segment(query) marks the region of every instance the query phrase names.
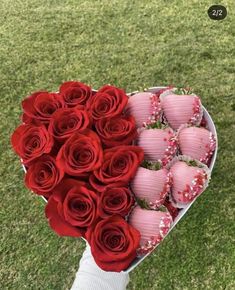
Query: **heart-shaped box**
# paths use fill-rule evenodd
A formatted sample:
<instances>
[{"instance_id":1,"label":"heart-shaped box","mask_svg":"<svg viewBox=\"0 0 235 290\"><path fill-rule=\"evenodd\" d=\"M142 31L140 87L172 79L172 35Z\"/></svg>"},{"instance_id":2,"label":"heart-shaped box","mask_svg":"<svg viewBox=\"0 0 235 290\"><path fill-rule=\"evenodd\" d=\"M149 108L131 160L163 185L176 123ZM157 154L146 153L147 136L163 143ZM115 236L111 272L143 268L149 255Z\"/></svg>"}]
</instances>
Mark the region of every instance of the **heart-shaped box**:
<instances>
[{"instance_id":1,"label":"heart-shaped box","mask_svg":"<svg viewBox=\"0 0 235 290\"><path fill-rule=\"evenodd\" d=\"M216 142L216 147L214 152L210 161L209 168L211 172L214 166L217 154L218 145L218 141L216 129L213 121L210 115L206 109L202 105L203 111L203 116L207 124L208 129L212 132L215 138ZM192 205L195 202L196 198L194 200L185 207L179 210L179 212L172 225L166 236L165 235L164 239L176 225L180 220L186 213ZM122 271L124 273L129 273L137 267L143 260L147 258L147 256L151 254L152 251L154 251L159 244L155 246L155 248L151 251L149 252L145 255L141 257L137 257L126 270ZM152 87L148 89L145 91L148 92L156 93L165 88L167 87ZM129 96L131 96L139 92L137 91L126 94ZM43 200L47 203L46 197L45 199L42 195ZM26 168L22 165L25 172L26 172ZM83 237L84 241L86 240Z\"/></svg>"}]
</instances>

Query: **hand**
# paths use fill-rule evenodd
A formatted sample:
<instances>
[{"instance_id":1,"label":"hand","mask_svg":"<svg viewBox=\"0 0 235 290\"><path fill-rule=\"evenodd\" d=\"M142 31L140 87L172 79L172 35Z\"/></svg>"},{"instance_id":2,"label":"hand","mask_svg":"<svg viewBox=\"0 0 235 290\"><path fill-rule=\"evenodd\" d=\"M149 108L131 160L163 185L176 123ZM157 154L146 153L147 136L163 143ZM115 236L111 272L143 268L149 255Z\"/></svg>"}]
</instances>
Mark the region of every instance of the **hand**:
<instances>
[{"instance_id":1,"label":"hand","mask_svg":"<svg viewBox=\"0 0 235 290\"><path fill-rule=\"evenodd\" d=\"M80 265L78 270L76 274L76 277L72 286L71 290L125 290L127 285L129 281L129 275L122 272L119 273L115 272L108 272L104 271L97 266L92 256L89 245L87 244L86 248L80 261Z\"/></svg>"}]
</instances>

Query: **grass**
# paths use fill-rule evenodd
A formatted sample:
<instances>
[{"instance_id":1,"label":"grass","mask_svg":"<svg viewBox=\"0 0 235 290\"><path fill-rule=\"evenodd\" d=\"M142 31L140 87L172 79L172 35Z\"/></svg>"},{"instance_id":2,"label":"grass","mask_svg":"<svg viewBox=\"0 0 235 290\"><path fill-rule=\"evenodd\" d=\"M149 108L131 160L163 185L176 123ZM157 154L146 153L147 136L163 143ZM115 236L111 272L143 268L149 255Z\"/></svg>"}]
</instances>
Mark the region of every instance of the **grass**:
<instances>
[{"instance_id":1,"label":"grass","mask_svg":"<svg viewBox=\"0 0 235 290\"><path fill-rule=\"evenodd\" d=\"M41 89L56 90L61 81L75 79L86 82L97 88L106 83L110 83L124 88L128 91L159 85L173 84L192 87L202 98L203 103L212 115L218 130L219 142L218 158L210 186L192 207L187 215L157 250L132 272L128 290L179 289L223 289L230 290L235 289L234 273L233 269L235 260L233 239L234 229L234 211L231 204L234 200L235 140L234 134L235 107L234 94L235 72L235 52L234 48L235 28L235 7L232 0L221 2L228 8L228 17L222 21L213 21L208 18L207 11L210 5L220 1L194 0L190 1L176 0L145 1L141 0L126 1L122 0L107 1L53 0L30 0L21 1L0 0L0 57L1 103L0 146L1 206L0 210L1 224L0 251L1 255L0 278L1 289L70 289L84 245L80 240L57 237L49 228L44 217L44 205L41 199L27 191L23 184L23 173L19 161L10 148L9 137L19 122L21 100L33 91Z\"/></svg>"}]
</instances>

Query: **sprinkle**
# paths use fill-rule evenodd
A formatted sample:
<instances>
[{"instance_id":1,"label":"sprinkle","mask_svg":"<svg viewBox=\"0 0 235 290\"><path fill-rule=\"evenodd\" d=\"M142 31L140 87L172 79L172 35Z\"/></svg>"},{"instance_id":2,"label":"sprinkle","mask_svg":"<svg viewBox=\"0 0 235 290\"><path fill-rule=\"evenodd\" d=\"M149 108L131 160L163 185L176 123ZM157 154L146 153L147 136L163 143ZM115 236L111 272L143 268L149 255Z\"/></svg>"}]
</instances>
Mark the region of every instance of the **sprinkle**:
<instances>
[{"instance_id":1,"label":"sprinkle","mask_svg":"<svg viewBox=\"0 0 235 290\"><path fill-rule=\"evenodd\" d=\"M205 171L202 172L198 170L198 172L196 176L194 178L191 184L192 184L191 186L187 185L186 184L186 188L182 191L180 192L179 190L178 194L182 196L182 201L184 202L188 202L192 200L194 198L201 193L207 180L207 175Z\"/></svg>"},{"instance_id":2,"label":"sprinkle","mask_svg":"<svg viewBox=\"0 0 235 290\"><path fill-rule=\"evenodd\" d=\"M150 125L150 124L154 123L160 119L162 110L161 105L161 103L159 97L163 90L160 91L156 93L151 95L150 98L151 102L151 106L152 112L150 113L151 117L148 117L146 124L145 126L145 124L142 126L146 127L146 125Z\"/></svg>"},{"instance_id":3,"label":"sprinkle","mask_svg":"<svg viewBox=\"0 0 235 290\"><path fill-rule=\"evenodd\" d=\"M152 250L161 242L162 238L161 236L157 236L155 237L151 236L150 239L151 240L146 241L146 243L140 247L137 251L137 255L140 256L142 256L146 254Z\"/></svg>"},{"instance_id":4,"label":"sprinkle","mask_svg":"<svg viewBox=\"0 0 235 290\"><path fill-rule=\"evenodd\" d=\"M193 116L190 118L189 123L189 124L193 125L198 121L200 117L201 107L201 103L199 97L195 96L193 106Z\"/></svg>"},{"instance_id":5,"label":"sprinkle","mask_svg":"<svg viewBox=\"0 0 235 290\"><path fill-rule=\"evenodd\" d=\"M174 135L173 131L169 131L168 130L168 134L170 132L171 134L171 136L168 141L168 146L165 151L165 154L161 161L162 161L163 166L165 166L167 165L169 161L171 161L174 156L176 153L178 146L178 140L176 136Z\"/></svg>"},{"instance_id":6,"label":"sprinkle","mask_svg":"<svg viewBox=\"0 0 235 290\"><path fill-rule=\"evenodd\" d=\"M216 147L216 141L215 137L212 132L210 132L210 136L209 137L210 142L211 143L207 144L206 149L207 147L207 152L206 152L204 157L200 159L200 161L207 164L209 161Z\"/></svg>"}]
</instances>

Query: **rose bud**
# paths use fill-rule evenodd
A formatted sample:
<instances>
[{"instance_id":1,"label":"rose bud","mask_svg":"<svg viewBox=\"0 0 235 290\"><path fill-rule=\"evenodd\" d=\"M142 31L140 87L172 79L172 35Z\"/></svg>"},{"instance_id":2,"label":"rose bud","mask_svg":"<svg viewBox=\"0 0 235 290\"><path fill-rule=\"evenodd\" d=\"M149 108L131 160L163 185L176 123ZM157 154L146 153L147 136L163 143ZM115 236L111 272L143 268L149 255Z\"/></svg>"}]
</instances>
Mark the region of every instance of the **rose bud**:
<instances>
[{"instance_id":1,"label":"rose bud","mask_svg":"<svg viewBox=\"0 0 235 290\"><path fill-rule=\"evenodd\" d=\"M177 149L177 143L176 135L172 129L168 127L169 128L162 129L154 128L153 130L150 126L150 129L143 129L140 133L137 141L137 145L141 147L144 151L145 159L151 161L160 162L164 166L175 156Z\"/></svg>"},{"instance_id":2,"label":"rose bud","mask_svg":"<svg viewBox=\"0 0 235 290\"><path fill-rule=\"evenodd\" d=\"M170 169L172 176L173 181L172 182L172 192L171 192L173 200L176 204L177 207L183 207L192 201L196 197L203 192L207 185L209 180L210 174L209 170L206 165L196 161L184 161L182 156L176 157L176 159ZM177 160L178 157L181 160Z\"/></svg>"},{"instance_id":3,"label":"rose bud","mask_svg":"<svg viewBox=\"0 0 235 290\"><path fill-rule=\"evenodd\" d=\"M24 114L23 115L23 122L28 123L28 122L39 123L43 123L46 125L48 124L50 120L53 113L60 108L64 108L65 106L64 102L60 94L56 93L52 93L41 91L33 93L30 97L25 98L22 102L22 106Z\"/></svg>"},{"instance_id":4,"label":"rose bud","mask_svg":"<svg viewBox=\"0 0 235 290\"><path fill-rule=\"evenodd\" d=\"M14 150L22 159L24 164L26 165L28 164L45 153L50 153L54 142L52 137L47 131L44 125L37 126L28 124L23 124L16 128L11 137L11 143Z\"/></svg>"},{"instance_id":5,"label":"rose bud","mask_svg":"<svg viewBox=\"0 0 235 290\"><path fill-rule=\"evenodd\" d=\"M112 216L101 220L87 229L86 237L91 247L91 253L94 258L96 263L102 270L107 271L112 271L119 272L126 269L135 258L136 256L136 251L139 245L140 237L139 231L134 228L127 223L122 217L117 215Z\"/></svg>"},{"instance_id":6,"label":"rose bud","mask_svg":"<svg viewBox=\"0 0 235 290\"><path fill-rule=\"evenodd\" d=\"M164 115L169 125L175 130L179 128L183 124L199 125L201 121L202 117L202 107L201 102L199 97L193 94L188 94L186 90L181 91L172 89L174 90L168 90L161 94L160 97Z\"/></svg>"},{"instance_id":7,"label":"rose bud","mask_svg":"<svg viewBox=\"0 0 235 290\"><path fill-rule=\"evenodd\" d=\"M87 112L76 107L77 108L65 108L57 110L52 116L52 117L49 124L48 130L51 135L59 142L63 142L67 139L75 132L81 132L88 128L90 125L90 119Z\"/></svg>"},{"instance_id":8,"label":"rose bud","mask_svg":"<svg viewBox=\"0 0 235 290\"><path fill-rule=\"evenodd\" d=\"M85 182L78 181L74 179L65 178L54 190L48 201L47 205L45 209L46 216L52 229L60 236L68 236L77 237L84 236L86 231L88 227L93 225L97 217L97 194L89 188Z\"/></svg>"},{"instance_id":9,"label":"rose bud","mask_svg":"<svg viewBox=\"0 0 235 290\"><path fill-rule=\"evenodd\" d=\"M118 116L120 117L115 117L108 119L101 119L96 122L95 125L96 130L103 144L107 147L111 147L121 145L127 145L131 144L133 140L137 137L137 132L135 124L135 119L131 116Z\"/></svg>"},{"instance_id":10,"label":"rose bud","mask_svg":"<svg viewBox=\"0 0 235 290\"><path fill-rule=\"evenodd\" d=\"M42 196L49 197L52 193L52 192L56 185L60 182L63 177L64 173L63 168L59 167L55 160L52 156L45 154L36 160L31 164L27 170L25 177L25 185L35 193L39 195L44 195Z\"/></svg>"},{"instance_id":11,"label":"rose bud","mask_svg":"<svg viewBox=\"0 0 235 290\"><path fill-rule=\"evenodd\" d=\"M139 167L134 177L131 182L131 188L137 198L143 200L147 203L150 208L155 209L163 204L166 196L170 190L171 184L171 176L167 169L163 168L158 170L152 170L147 168Z\"/></svg>"},{"instance_id":12,"label":"rose bud","mask_svg":"<svg viewBox=\"0 0 235 290\"><path fill-rule=\"evenodd\" d=\"M140 92L129 97L128 104L126 109L127 113L133 115L136 121L136 123L138 127L142 127L147 125L160 119L161 113L161 106L158 94L154 94L150 92Z\"/></svg>"},{"instance_id":13,"label":"rose bud","mask_svg":"<svg viewBox=\"0 0 235 290\"><path fill-rule=\"evenodd\" d=\"M136 206L130 215L128 221L130 225L137 229L140 233L141 237L140 242L140 246L137 251L139 256L141 256L153 250L161 241L167 234L171 226L172 222L172 218L167 210L165 211L157 211L153 210L143 209L138 206Z\"/></svg>"},{"instance_id":14,"label":"rose bud","mask_svg":"<svg viewBox=\"0 0 235 290\"><path fill-rule=\"evenodd\" d=\"M110 187L112 188L107 187L105 191L101 193L98 203L98 212L101 217L106 217L110 215L117 214L118 214L124 217L129 213L131 209L135 202L133 195L129 189L125 187Z\"/></svg>"},{"instance_id":15,"label":"rose bud","mask_svg":"<svg viewBox=\"0 0 235 290\"><path fill-rule=\"evenodd\" d=\"M65 103L68 107L75 107L79 105L85 105L88 100L92 95L92 91L91 87L83 83L75 81L68 81L66 82L65 82L61 85L59 90Z\"/></svg>"},{"instance_id":16,"label":"rose bud","mask_svg":"<svg viewBox=\"0 0 235 290\"><path fill-rule=\"evenodd\" d=\"M74 133L65 143L61 148L57 156L57 161L60 167L63 168L66 173L72 176L77 176L81 177L83 176L87 176L87 173L91 172L98 169L101 165L103 160L103 153L101 145L99 138L96 133L88 129L81 133Z\"/></svg>"},{"instance_id":17,"label":"rose bud","mask_svg":"<svg viewBox=\"0 0 235 290\"><path fill-rule=\"evenodd\" d=\"M86 107L89 112L92 116L94 120L97 120L105 118L110 118L112 117L121 115L127 103L128 99L127 95L126 94L123 90L113 86L107 85L105 85L96 93L89 99L86 105Z\"/></svg>"},{"instance_id":18,"label":"rose bud","mask_svg":"<svg viewBox=\"0 0 235 290\"><path fill-rule=\"evenodd\" d=\"M214 135L208 130L204 128L192 127L185 127L181 129L180 128L178 136L180 150L183 155L186 155L192 157L190 158L196 159L206 164L207 164L213 154L214 151L216 147L216 141Z\"/></svg>"},{"instance_id":19,"label":"rose bud","mask_svg":"<svg viewBox=\"0 0 235 290\"><path fill-rule=\"evenodd\" d=\"M134 176L139 165L142 161L144 156L143 151L140 147L136 146L131 146L125 145L127 146L119 146L109 149L104 150L104 156L102 166L98 169L94 171L89 180L91 184L96 190L100 192L105 190L106 186L123 186L127 185Z\"/></svg>"}]
</instances>

